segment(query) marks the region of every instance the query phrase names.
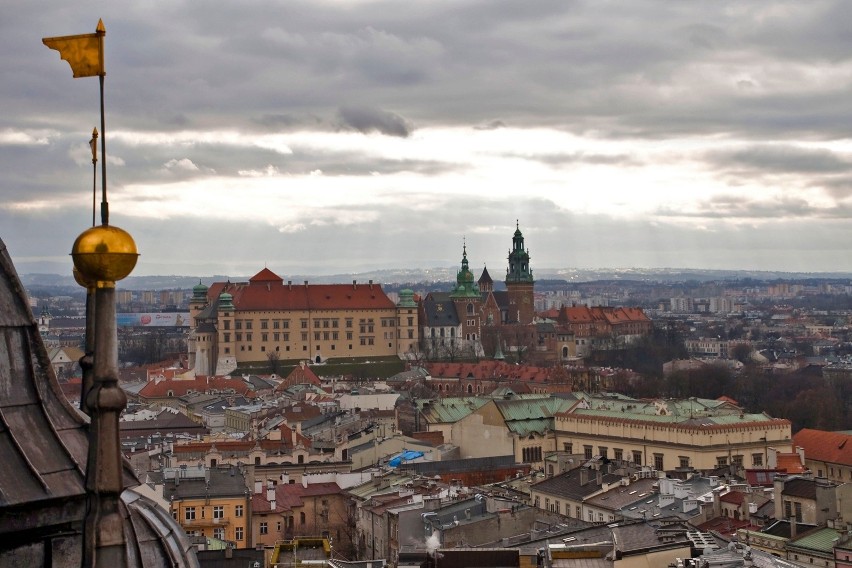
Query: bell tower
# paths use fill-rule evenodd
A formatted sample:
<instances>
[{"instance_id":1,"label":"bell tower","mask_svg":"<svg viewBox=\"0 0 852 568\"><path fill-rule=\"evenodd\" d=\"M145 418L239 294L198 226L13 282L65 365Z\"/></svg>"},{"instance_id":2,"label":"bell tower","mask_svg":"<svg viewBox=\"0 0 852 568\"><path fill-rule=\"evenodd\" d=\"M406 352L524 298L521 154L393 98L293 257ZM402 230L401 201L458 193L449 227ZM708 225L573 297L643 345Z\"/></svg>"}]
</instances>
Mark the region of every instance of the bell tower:
<instances>
[{"instance_id":1,"label":"bell tower","mask_svg":"<svg viewBox=\"0 0 852 568\"><path fill-rule=\"evenodd\" d=\"M534 314L534 281L529 262L530 258L529 251L524 248L524 237L516 220L516 230L513 236L513 244L508 256L508 266L505 281L508 293L509 304L508 323L529 324L533 322Z\"/></svg>"}]
</instances>

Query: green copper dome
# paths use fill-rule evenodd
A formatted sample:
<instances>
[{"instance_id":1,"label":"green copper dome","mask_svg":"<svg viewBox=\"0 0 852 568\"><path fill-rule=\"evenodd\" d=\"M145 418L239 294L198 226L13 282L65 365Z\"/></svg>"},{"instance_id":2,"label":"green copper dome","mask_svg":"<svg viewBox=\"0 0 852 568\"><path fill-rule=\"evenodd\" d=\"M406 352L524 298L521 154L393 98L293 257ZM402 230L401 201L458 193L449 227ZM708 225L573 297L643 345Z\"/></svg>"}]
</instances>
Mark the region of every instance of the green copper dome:
<instances>
[{"instance_id":1,"label":"green copper dome","mask_svg":"<svg viewBox=\"0 0 852 568\"><path fill-rule=\"evenodd\" d=\"M224 292L219 295L218 302L218 306L219 310L234 310L235 308L232 295L226 292Z\"/></svg>"},{"instance_id":2,"label":"green copper dome","mask_svg":"<svg viewBox=\"0 0 852 568\"><path fill-rule=\"evenodd\" d=\"M204 285L200 282L192 288L192 302L196 303L198 302L202 303L206 302L207 298L208 287Z\"/></svg>"},{"instance_id":3,"label":"green copper dome","mask_svg":"<svg viewBox=\"0 0 852 568\"><path fill-rule=\"evenodd\" d=\"M450 294L450 298L480 297L480 292L474 276L470 270L466 252L466 243L463 247L463 256L461 264L461 268L457 273L457 281L456 286Z\"/></svg>"}]
</instances>

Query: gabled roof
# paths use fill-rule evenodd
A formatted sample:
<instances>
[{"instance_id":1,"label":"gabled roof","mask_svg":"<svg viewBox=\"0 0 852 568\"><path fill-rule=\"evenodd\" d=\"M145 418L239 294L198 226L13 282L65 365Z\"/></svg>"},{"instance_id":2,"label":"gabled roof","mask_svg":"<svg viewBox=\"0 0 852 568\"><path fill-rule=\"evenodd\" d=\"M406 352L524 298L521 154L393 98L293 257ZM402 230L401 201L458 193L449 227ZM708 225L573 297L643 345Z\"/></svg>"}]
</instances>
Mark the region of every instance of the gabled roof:
<instances>
[{"instance_id":1,"label":"gabled roof","mask_svg":"<svg viewBox=\"0 0 852 568\"><path fill-rule=\"evenodd\" d=\"M275 387L275 393L281 392L295 385L304 384L310 384L321 388L321 382L318 376L314 373L310 367L302 362L294 368L280 384Z\"/></svg>"},{"instance_id":2,"label":"gabled roof","mask_svg":"<svg viewBox=\"0 0 852 568\"><path fill-rule=\"evenodd\" d=\"M852 435L812 429L802 429L793 436L793 444L804 449L805 453L805 458L824 462L852 466Z\"/></svg>"},{"instance_id":3,"label":"gabled roof","mask_svg":"<svg viewBox=\"0 0 852 568\"><path fill-rule=\"evenodd\" d=\"M283 283L283 279L277 275L267 268L264 268L249 280L250 283L268 282L278 282Z\"/></svg>"},{"instance_id":4,"label":"gabled roof","mask_svg":"<svg viewBox=\"0 0 852 568\"><path fill-rule=\"evenodd\" d=\"M274 489L276 505L275 512L283 512L304 506L304 498L329 495L338 495L342 493L341 489L336 482L322 482L318 483L309 483L306 487L301 484L277 484ZM267 499L267 489L265 486L260 493L252 494L252 513L271 513L271 504Z\"/></svg>"}]
</instances>

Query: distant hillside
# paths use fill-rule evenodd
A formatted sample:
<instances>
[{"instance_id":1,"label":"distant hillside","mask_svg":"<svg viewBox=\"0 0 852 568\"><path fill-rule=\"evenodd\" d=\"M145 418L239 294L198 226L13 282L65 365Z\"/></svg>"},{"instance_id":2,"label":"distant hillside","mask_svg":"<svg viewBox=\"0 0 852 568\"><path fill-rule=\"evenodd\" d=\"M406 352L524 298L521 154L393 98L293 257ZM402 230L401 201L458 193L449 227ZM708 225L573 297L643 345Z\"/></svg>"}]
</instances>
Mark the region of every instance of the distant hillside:
<instances>
[{"instance_id":1,"label":"distant hillside","mask_svg":"<svg viewBox=\"0 0 852 568\"><path fill-rule=\"evenodd\" d=\"M852 279L851 273L799 273L764 271L713 270L670 268L622 268L578 269L574 268L535 270L536 281L556 286L560 282L574 283L600 281L629 281L666 283L692 281L727 281L746 280L763 281L790 280L834 280L847 281ZM394 290L408 285L419 288L429 287L442 288L439 284L455 282L457 267L437 267L428 269L389 269L355 274L347 273L320 276L302 275L281 275L286 280L301 283L306 280L312 283L350 283L354 280L361 282L372 280ZM200 281L207 285L213 282L229 280L235 282L247 281L251 276L234 276L220 275L203 277L178 275L161 276L130 276L119 284L120 288L136 290L190 289ZM53 274L30 273L21 275L22 283L28 288L47 287L73 290L78 288L72 277ZM496 284L500 286L499 278L495 278Z\"/></svg>"}]
</instances>

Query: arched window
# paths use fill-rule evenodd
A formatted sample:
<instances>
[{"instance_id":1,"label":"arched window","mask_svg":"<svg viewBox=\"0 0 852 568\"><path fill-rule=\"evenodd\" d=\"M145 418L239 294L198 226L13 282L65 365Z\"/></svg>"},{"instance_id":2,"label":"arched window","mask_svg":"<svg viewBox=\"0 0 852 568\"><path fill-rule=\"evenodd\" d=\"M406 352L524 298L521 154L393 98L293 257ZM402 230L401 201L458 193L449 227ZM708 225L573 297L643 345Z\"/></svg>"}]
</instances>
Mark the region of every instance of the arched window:
<instances>
[{"instance_id":1,"label":"arched window","mask_svg":"<svg viewBox=\"0 0 852 568\"><path fill-rule=\"evenodd\" d=\"M467 392L468 394L472 394L473 392L473 388L471 384L468 384L467 387Z\"/></svg>"},{"instance_id":2,"label":"arched window","mask_svg":"<svg viewBox=\"0 0 852 568\"><path fill-rule=\"evenodd\" d=\"M469 315L473 315L474 313L474 306L472 302L469 302L467 305L467 314Z\"/></svg>"},{"instance_id":3,"label":"arched window","mask_svg":"<svg viewBox=\"0 0 852 568\"><path fill-rule=\"evenodd\" d=\"M567 346L563 346L562 351L562 356L563 358L567 358L569 353L568 348Z\"/></svg>"}]
</instances>

